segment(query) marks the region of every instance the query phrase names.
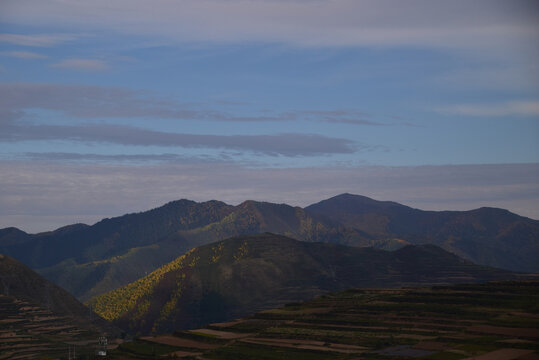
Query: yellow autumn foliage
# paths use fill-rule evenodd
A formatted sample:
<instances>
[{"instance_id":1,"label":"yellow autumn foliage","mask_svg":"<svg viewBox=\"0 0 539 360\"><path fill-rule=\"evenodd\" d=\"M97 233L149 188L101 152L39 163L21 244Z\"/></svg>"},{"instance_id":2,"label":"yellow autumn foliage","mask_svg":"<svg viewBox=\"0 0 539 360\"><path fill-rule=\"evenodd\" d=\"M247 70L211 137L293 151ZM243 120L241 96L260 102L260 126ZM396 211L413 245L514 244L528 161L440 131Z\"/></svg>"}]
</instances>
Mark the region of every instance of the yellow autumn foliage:
<instances>
[{"instance_id":1,"label":"yellow autumn foliage","mask_svg":"<svg viewBox=\"0 0 539 360\"><path fill-rule=\"evenodd\" d=\"M119 318L124 314L133 309L142 298L151 294L154 288L166 273L187 266L191 267L195 266L200 257L194 256L196 249L192 249L184 255L163 266L146 276L136 281L125 286L96 297L89 301L88 305L99 315L107 320L112 321ZM135 317L140 316L149 308L149 301L145 301L140 304ZM190 263L186 264L187 260Z\"/></svg>"}]
</instances>

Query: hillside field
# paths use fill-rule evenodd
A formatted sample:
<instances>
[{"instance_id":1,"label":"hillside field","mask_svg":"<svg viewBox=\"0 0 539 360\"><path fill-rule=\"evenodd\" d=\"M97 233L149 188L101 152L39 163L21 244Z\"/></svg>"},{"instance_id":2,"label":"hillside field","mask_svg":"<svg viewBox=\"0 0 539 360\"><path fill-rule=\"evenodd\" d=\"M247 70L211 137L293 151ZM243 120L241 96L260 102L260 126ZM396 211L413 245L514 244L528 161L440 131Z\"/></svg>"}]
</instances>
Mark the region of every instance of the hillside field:
<instances>
[{"instance_id":1,"label":"hillside field","mask_svg":"<svg viewBox=\"0 0 539 360\"><path fill-rule=\"evenodd\" d=\"M487 360L539 360L539 281L513 281L478 284L392 289L355 289L320 296L311 301L291 303L281 308L260 312L253 316L225 323L214 323L200 329L177 331L173 334L139 338L135 341L122 344L110 354L113 359L179 358L186 359L256 359L263 360L292 359L350 359L396 360L417 359L450 360L470 359Z\"/></svg>"}]
</instances>

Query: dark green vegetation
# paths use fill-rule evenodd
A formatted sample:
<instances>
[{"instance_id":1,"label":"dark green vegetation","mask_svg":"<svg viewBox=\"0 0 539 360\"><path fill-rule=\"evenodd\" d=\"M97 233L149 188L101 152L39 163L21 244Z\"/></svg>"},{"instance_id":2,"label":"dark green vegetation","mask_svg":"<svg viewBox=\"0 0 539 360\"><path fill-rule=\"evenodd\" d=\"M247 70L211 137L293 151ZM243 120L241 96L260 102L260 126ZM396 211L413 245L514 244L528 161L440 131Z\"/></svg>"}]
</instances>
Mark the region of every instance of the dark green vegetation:
<instances>
[{"instance_id":1,"label":"dark green vegetation","mask_svg":"<svg viewBox=\"0 0 539 360\"><path fill-rule=\"evenodd\" d=\"M472 282L516 278L514 274L506 271L475 265L433 245L407 246L395 251L353 247L324 243L301 242L280 235L262 234L234 238L196 248L135 282L92 299L89 304L97 313L129 332L139 334L171 332L176 329L193 328L210 322L225 321L293 301L311 298L324 292L356 287L390 287L415 284L443 284L468 281Z\"/></svg>"},{"instance_id":2,"label":"dark green vegetation","mask_svg":"<svg viewBox=\"0 0 539 360\"><path fill-rule=\"evenodd\" d=\"M159 354L194 359L197 353L205 359L225 360L248 359L266 360L291 359L371 359L375 360L418 359L451 360L474 358L482 360L508 360L513 359L530 360L539 358L539 281L515 281L482 284L393 289L359 289L323 295L311 301L290 303L281 308L262 312L250 317L226 323L214 323L203 329L175 332L173 336L146 337L123 345L112 353L114 358L132 359L149 357L153 345L159 350Z\"/></svg>"},{"instance_id":3,"label":"dark green vegetation","mask_svg":"<svg viewBox=\"0 0 539 360\"><path fill-rule=\"evenodd\" d=\"M324 242L355 246L372 246L380 248L395 249L405 245L431 243L480 264L520 271L539 272L539 222L513 214L505 210L486 208L463 212L437 212L416 210L393 202L381 202L359 196L344 194L303 209L286 205L247 201L237 206L231 206L219 201L199 203L186 200L174 201L154 210L103 220L92 226L78 224L65 227L52 232L30 235L14 228L0 229L0 252L15 257L82 300L88 299L134 281L195 247L240 235L271 232L310 242Z\"/></svg>"},{"instance_id":4,"label":"dark green vegetation","mask_svg":"<svg viewBox=\"0 0 539 360\"><path fill-rule=\"evenodd\" d=\"M120 335L120 331L99 317L64 290L53 284L17 261L4 255L0 255L0 276L2 293L0 297L0 359L39 359L48 356L56 358L61 357L67 357L69 348L75 348L79 355L93 354L95 345L101 333L107 333L110 339Z\"/></svg>"}]
</instances>

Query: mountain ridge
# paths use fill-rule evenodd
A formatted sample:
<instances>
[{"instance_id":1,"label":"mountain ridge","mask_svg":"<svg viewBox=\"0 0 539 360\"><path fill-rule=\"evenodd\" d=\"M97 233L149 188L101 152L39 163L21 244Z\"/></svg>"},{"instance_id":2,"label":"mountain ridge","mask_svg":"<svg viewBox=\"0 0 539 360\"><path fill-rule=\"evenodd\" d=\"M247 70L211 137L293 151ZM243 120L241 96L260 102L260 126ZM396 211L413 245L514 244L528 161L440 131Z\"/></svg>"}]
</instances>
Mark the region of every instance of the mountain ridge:
<instances>
[{"instance_id":1,"label":"mountain ridge","mask_svg":"<svg viewBox=\"0 0 539 360\"><path fill-rule=\"evenodd\" d=\"M539 272L539 265L535 260L539 255L539 221L518 216L507 211L493 208L481 208L465 212L451 211L436 212L419 210L395 202L379 201L358 195L342 194L304 208L249 200L235 206L215 200L198 203L187 199L176 200L150 210L102 220L93 225L74 224L49 232L31 235L14 228L0 229L0 251L18 259L83 300L136 280L193 248L235 236L271 232L306 241L325 242L356 246L373 246L388 249L397 249L407 244L433 243L474 262L519 271Z\"/></svg>"},{"instance_id":2,"label":"mountain ridge","mask_svg":"<svg viewBox=\"0 0 539 360\"><path fill-rule=\"evenodd\" d=\"M389 238L394 237L416 244L425 243L432 243L477 263L521 271L539 271L538 265L535 260L539 255L539 221L519 216L503 209L484 207L467 211L427 211L411 208L394 202L377 202L363 196L343 194L306 207L307 211L323 215L340 222L344 225L353 228L359 228L371 235ZM370 207L365 208L365 198ZM379 211L382 204L384 211Z\"/></svg>"}]
</instances>

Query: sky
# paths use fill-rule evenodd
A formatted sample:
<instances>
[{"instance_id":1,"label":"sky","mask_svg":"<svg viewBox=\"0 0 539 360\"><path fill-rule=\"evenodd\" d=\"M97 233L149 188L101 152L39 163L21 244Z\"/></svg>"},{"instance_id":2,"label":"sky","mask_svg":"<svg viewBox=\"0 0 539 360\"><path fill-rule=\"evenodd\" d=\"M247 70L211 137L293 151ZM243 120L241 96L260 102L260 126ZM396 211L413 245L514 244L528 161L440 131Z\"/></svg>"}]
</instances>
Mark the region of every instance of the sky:
<instances>
[{"instance_id":1,"label":"sky","mask_svg":"<svg viewBox=\"0 0 539 360\"><path fill-rule=\"evenodd\" d=\"M92 224L101 219L150 209L181 198L199 201L218 199L234 205L249 199L305 206L345 192L398 202L426 210L468 210L484 206L499 207L539 220L539 3L535 0L406 0L0 0L0 228L14 226L28 232L46 231L77 222Z\"/></svg>"}]
</instances>

